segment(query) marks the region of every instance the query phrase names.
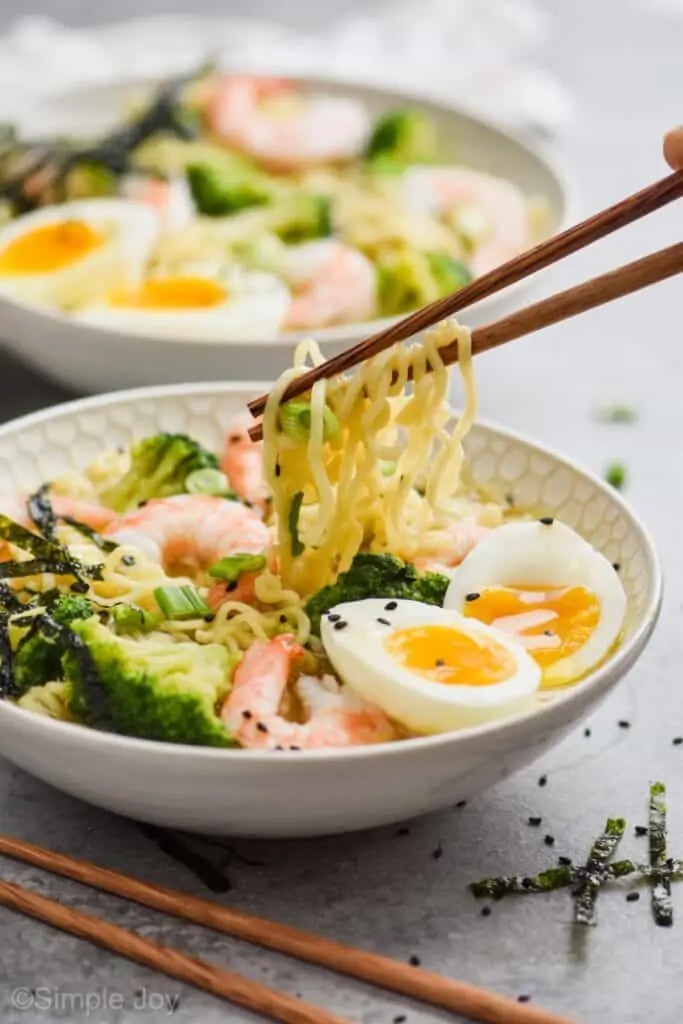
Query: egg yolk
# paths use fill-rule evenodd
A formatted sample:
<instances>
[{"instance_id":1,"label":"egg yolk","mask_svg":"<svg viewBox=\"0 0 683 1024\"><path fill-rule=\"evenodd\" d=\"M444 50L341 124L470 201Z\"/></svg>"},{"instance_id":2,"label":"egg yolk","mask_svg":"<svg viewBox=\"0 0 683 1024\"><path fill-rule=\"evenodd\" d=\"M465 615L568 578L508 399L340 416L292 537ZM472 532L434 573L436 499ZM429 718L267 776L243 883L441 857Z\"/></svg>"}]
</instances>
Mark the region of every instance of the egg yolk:
<instances>
[{"instance_id":1,"label":"egg yolk","mask_svg":"<svg viewBox=\"0 0 683 1024\"><path fill-rule=\"evenodd\" d=\"M431 681L447 685L470 686L486 686L498 683L510 678L517 671L515 657L504 647L489 637L479 634L468 635L448 626L425 626L396 630L385 642L386 651L404 668Z\"/></svg>"},{"instance_id":2,"label":"egg yolk","mask_svg":"<svg viewBox=\"0 0 683 1024\"><path fill-rule=\"evenodd\" d=\"M487 588L477 595L470 595L462 610L464 615L513 634L521 641L542 669L576 652L590 638L600 619L600 604L595 594L583 586L560 588L513 585L515 586Z\"/></svg>"},{"instance_id":3,"label":"egg yolk","mask_svg":"<svg viewBox=\"0 0 683 1024\"><path fill-rule=\"evenodd\" d=\"M226 300L226 290L212 280L196 277L170 277L168 278L150 279L144 282L135 290L117 293L111 297L111 304L120 307L150 311L167 310L179 310L217 307Z\"/></svg>"},{"instance_id":4,"label":"egg yolk","mask_svg":"<svg viewBox=\"0 0 683 1024\"><path fill-rule=\"evenodd\" d=\"M38 227L15 239L0 254L0 273L7 275L25 275L58 271L78 261L102 245L105 240L103 236L84 222L74 220Z\"/></svg>"}]
</instances>

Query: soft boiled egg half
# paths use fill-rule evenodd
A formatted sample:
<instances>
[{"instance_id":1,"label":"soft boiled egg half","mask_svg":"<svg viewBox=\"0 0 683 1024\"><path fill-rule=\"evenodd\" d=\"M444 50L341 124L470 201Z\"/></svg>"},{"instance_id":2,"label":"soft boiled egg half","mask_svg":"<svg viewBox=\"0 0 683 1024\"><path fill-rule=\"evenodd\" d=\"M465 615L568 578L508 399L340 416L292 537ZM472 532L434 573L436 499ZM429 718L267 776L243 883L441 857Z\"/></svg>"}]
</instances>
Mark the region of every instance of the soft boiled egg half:
<instances>
[{"instance_id":1,"label":"soft boiled egg half","mask_svg":"<svg viewBox=\"0 0 683 1024\"><path fill-rule=\"evenodd\" d=\"M101 291L130 286L139 278L159 232L159 216L148 204L113 198L76 201L43 208L15 219L0 232L0 294L66 310L88 301Z\"/></svg>"},{"instance_id":2,"label":"soft boiled egg half","mask_svg":"<svg viewBox=\"0 0 683 1024\"><path fill-rule=\"evenodd\" d=\"M463 614L470 621L479 621L507 634L526 649L542 670L542 688L559 687L576 681L601 663L615 646L623 628L627 603L625 592L614 566L567 525L549 517L533 522L508 523L495 529L481 541L454 572L444 603L445 607Z\"/></svg>"},{"instance_id":3,"label":"soft boiled egg half","mask_svg":"<svg viewBox=\"0 0 683 1024\"><path fill-rule=\"evenodd\" d=\"M139 334L215 342L232 339L250 339L270 336L279 330L290 302L290 291L275 275L258 271L247 271L200 262L175 270L173 274L151 276L133 287L116 290L74 314L80 322Z\"/></svg>"},{"instance_id":4,"label":"soft boiled egg half","mask_svg":"<svg viewBox=\"0 0 683 1024\"><path fill-rule=\"evenodd\" d=\"M322 618L321 633L325 649L336 672L351 689L412 732L426 734L447 732L483 723L532 708L541 677L540 668L517 639L457 612L412 601L389 601L382 599L370 599L338 605Z\"/></svg>"}]
</instances>

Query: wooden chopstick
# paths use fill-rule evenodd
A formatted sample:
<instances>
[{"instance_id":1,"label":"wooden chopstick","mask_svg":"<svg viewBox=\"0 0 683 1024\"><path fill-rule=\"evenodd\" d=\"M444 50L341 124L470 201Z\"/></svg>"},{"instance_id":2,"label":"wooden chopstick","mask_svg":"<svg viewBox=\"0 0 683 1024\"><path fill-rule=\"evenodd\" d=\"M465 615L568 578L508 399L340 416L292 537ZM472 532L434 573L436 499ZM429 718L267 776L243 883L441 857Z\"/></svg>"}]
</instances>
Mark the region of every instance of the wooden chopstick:
<instances>
[{"instance_id":1,"label":"wooden chopstick","mask_svg":"<svg viewBox=\"0 0 683 1024\"><path fill-rule=\"evenodd\" d=\"M556 262L659 209L683 195L683 171L677 171L528 250L505 264L476 279L467 286L416 311L405 318L327 361L322 367L315 368L292 383L283 396L283 401L308 391L316 381L324 377L335 376L396 343L409 337ZM268 396L262 396L248 404L253 417L262 415Z\"/></svg>"},{"instance_id":2,"label":"wooden chopstick","mask_svg":"<svg viewBox=\"0 0 683 1024\"><path fill-rule=\"evenodd\" d=\"M486 326L473 330L471 338L473 356L479 354L635 292L683 272L683 243L678 243L549 297ZM451 365L459 359L457 341L439 350L445 365ZM262 423L249 428L250 438L255 441L262 437ZM304 386L298 387L308 374L293 381L296 386L295 394L300 394ZM315 371L329 366L329 361ZM328 374L317 373L319 378Z\"/></svg>"},{"instance_id":3,"label":"wooden chopstick","mask_svg":"<svg viewBox=\"0 0 683 1024\"><path fill-rule=\"evenodd\" d=\"M183 953L176 949L158 944L97 917L70 908L16 884L0 881L0 904L100 946L126 958L158 970L167 975L202 989L229 1001L287 1024L350 1024L346 1019L235 973Z\"/></svg>"},{"instance_id":4,"label":"wooden chopstick","mask_svg":"<svg viewBox=\"0 0 683 1024\"><path fill-rule=\"evenodd\" d=\"M0 835L0 854L22 861L92 887L299 959L453 1012L487 1024L573 1024L569 1019L528 1004L523 1004L500 995L368 952L359 950L289 926L269 921L177 891L152 885L141 880L10 837Z\"/></svg>"}]
</instances>

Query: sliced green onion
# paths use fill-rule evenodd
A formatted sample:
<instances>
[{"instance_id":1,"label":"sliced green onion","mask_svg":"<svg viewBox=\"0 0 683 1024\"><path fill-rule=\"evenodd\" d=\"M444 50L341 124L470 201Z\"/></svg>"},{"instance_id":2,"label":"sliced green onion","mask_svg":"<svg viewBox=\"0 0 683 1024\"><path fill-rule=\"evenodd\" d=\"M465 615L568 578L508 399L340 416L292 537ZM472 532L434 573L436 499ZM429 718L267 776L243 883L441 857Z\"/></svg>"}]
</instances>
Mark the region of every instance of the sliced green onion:
<instances>
[{"instance_id":1,"label":"sliced green onion","mask_svg":"<svg viewBox=\"0 0 683 1024\"><path fill-rule=\"evenodd\" d=\"M298 526L301 508L303 500L303 491L298 491L294 495L290 509L288 519L288 523L291 540L291 547L292 555L296 557L300 555L304 552L305 548L299 537Z\"/></svg>"},{"instance_id":2,"label":"sliced green onion","mask_svg":"<svg viewBox=\"0 0 683 1024\"><path fill-rule=\"evenodd\" d=\"M625 465L617 461L613 461L607 468L605 472L605 480L613 487L618 490L622 490L625 485L627 477L627 471Z\"/></svg>"},{"instance_id":3,"label":"sliced green onion","mask_svg":"<svg viewBox=\"0 0 683 1024\"><path fill-rule=\"evenodd\" d=\"M185 489L189 494L224 495L232 493L227 476L219 470L207 467L193 471L187 477L185 481Z\"/></svg>"},{"instance_id":4,"label":"sliced green onion","mask_svg":"<svg viewBox=\"0 0 683 1024\"><path fill-rule=\"evenodd\" d=\"M279 421L282 432L295 440L307 441L310 435L311 419L311 403L307 401L290 401L281 406L279 413ZM335 414L325 405L323 416L323 434L324 440L332 440L339 434L339 423Z\"/></svg>"},{"instance_id":5,"label":"sliced green onion","mask_svg":"<svg viewBox=\"0 0 683 1024\"><path fill-rule=\"evenodd\" d=\"M630 424L635 422L638 418L638 413L636 409L632 407L624 405L615 405L613 406L608 406L598 410L597 417L600 421L622 424Z\"/></svg>"},{"instance_id":6,"label":"sliced green onion","mask_svg":"<svg viewBox=\"0 0 683 1024\"><path fill-rule=\"evenodd\" d=\"M208 573L210 577L235 583L243 573L257 572L265 568L267 561L266 556L262 554L238 553L223 558L209 569Z\"/></svg>"},{"instance_id":7,"label":"sliced green onion","mask_svg":"<svg viewBox=\"0 0 683 1024\"><path fill-rule=\"evenodd\" d=\"M112 610L112 620L115 631L119 634L127 634L141 632L148 632L155 628L158 622L158 617L136 605L115 605Z\"/></svg>"},{"instance_id":8,"label":"sliced green onion","mask_svg":"<svg viewBox=\"0 0 683 1024\"><path fill-rule=\"evenodd\" d=\"M171 620L181 620L204 616L212 611L193 585L184 585L179 587L163 586L156 588L153 593L158 606L164 617Z\"/></svg>"}]
</instances>

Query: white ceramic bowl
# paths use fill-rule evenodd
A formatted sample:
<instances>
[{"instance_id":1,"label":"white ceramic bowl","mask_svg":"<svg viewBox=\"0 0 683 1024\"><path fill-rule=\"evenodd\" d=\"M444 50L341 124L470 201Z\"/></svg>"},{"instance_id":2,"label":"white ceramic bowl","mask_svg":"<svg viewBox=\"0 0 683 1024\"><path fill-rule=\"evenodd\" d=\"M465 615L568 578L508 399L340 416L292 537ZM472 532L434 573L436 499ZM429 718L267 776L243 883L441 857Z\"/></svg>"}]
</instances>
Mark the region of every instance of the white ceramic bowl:
<instances>
[{"instance_id":1,"label":"white ceramic bowl","mask_svg":"<svg viewBox=\"0 0 683 1024\"><path fill-rule=\"evenodd\" d=\"M59 382L80 391L93 392L146 385L217 379L257 379L278 374L291 363L291 343L314 332L328 357L391 323L389 319L258 339L247 342L201 342L179 338L157 339L139 334L81 324L66 316L36 309L15 299L0 298L0 337L18 356ZM312 88L359 98L375 117L391 108L408 105L424 111L435 123L445 157L511 180L526 194L544 199L548 210L548 235L562 229L575 219L574 191L565 172L553 157L486 121L461 111L409 96L362 86L309 78L298 80ZM55 97L24 119L23 128L30 137L59 133L101 133L118 121L131 96L139 94L140 81L95 88ZM521 284L467 309L462 318L473 327L503 315Z\"/></svg>"},{"instance_id":2,"label":"white ceramic bowl","mask_svg":"<svg viewBox=\"0 0 683 1024\"><path fill-rule=\"evenodd\" d=\"M456 733L349 751L277 753L199 748L132 739L48 719L0 700L0 754L52 785L103 808L161 825L211 833L271 837L319 835L361 829L407 819L469 797L529 763L558 742L620 681L642 652L656 622L661 596L660 572L650 536L615 491L560 456L513 433L491 425L477 424L467 440L467 452L473 479L502 501L511 491L519 505L552 514L572 525L612 561L619 562L629 602L625 641L609 661L573 688L552 695L530 714ZM254 394L255 384L208 384L146 389L78 401L34 414L0 427L0 478L3 486L23 490L92 459L104 444L115 446L158 430L183 431L217 447L230 419Z\"/></svg>"}]
</instances>

